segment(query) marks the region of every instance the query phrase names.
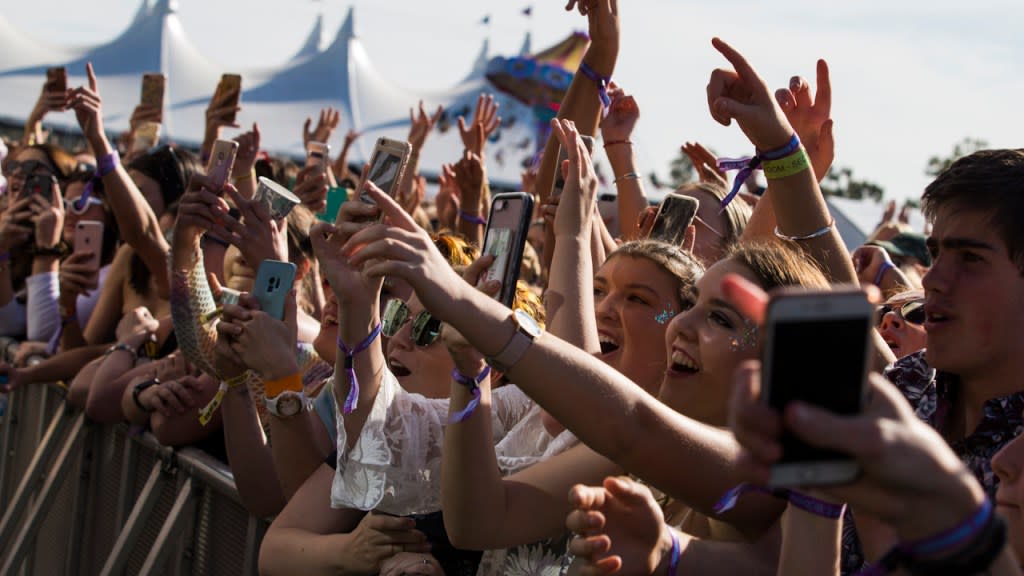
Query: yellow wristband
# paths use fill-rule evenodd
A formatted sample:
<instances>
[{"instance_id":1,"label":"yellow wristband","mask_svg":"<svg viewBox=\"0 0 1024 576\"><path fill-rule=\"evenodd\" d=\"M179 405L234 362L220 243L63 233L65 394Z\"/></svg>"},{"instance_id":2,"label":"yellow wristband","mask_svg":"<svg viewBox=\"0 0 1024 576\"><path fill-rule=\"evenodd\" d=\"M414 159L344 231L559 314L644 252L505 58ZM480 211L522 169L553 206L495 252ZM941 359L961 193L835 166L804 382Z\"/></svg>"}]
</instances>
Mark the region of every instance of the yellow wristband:
<instances>
[{"instance_id":1,"label":"yellow wristband","mask_svg":"<svg viewBox=\"0 0 1024 576\"><path fill-rule=\"evenodd\" d=\"M234 179L235 183L238 183L248 179L255 178L255 170L253 169L242 175Z\"/></svg>"},{"instance_id":2,"label":"yellow wristband","mask_svg":"<svg viewBox=\"0 0 1024 576\"><path fill-rule=\"evenodd\" d=\"M233 389L239 386L247 384L249 377L249 370L239 375L228 379L223 382L229 389Z\"/></svg>"},{"instance_id":3,"label":"yellow wristband","mask_svg":"<svg viewBox=\"0 0 1024 576\"><path fill-rule=\"evenodd\" d=\"M291 375L281 378L264 382L265 397L270 398L276 397L283 392L288 391L299 392L303 390L301 373L296 373Z\"/></svg>"},{"instance_id":4,"label":"yellow wristband","mask_svg":"<svg viewBox=\"0 0 1024 576\"><path fill-rule=\"evenodd\" d=\"M770 180L783 178L797 174L810 168L810 161L804 149L800 148L789 156L776 160L767 160L762 163L762 167L765 177Z\"/></svg>"}]
</instances>

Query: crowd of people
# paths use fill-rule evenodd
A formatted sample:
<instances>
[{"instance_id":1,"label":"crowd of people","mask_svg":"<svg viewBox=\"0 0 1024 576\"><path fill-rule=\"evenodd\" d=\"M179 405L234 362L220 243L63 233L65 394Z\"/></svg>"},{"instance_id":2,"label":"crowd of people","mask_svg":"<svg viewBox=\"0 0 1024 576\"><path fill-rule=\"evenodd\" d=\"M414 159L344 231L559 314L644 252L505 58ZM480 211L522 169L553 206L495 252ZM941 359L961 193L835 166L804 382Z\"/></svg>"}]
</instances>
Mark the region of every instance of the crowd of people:
<instances>
[{"instance_id":1,"label":"crowd of people","mask_svg":"<svg viewBox=\"0 0 1024 576\"><path fill-rule=\"evenodd\" d=\"M724 127L737 123L756 153L733 183L710 150L693 141L683 145L700 177L675 192L700 202L692 224L678 246L648 237L654 220L630 138L640 113L636 99L612 82L620 40L617 0L570 1L586 20L591 40L535 166L524 173L522 187L536 202L511 311L492 297L502 286L485 275L495 257L481 253L491 201L484 150L501 117L493 98L482 94L472 117L458 120L465 151L441 168L438 194L428 200L418 158L438 120L420 105L410 113L410 163L393 197L346 159L355 131L325 171L312 155L304 166L266 154L257 123L236 138L238 154L226 184L208 174L211 151L239 109L223 91L212 97L200 150L168 145L139 148L140 126L160 120L160 110L137 108L130 131L113 143L104 129L102 90L90 65L87 85L56 91L47 83L19 141L5 143L0 225L0 334L24 340L12 364L0 363L0 393L50 382L66 383L68 401L94 421L148 428L164 446L199 445L230 465L241 501L252 515L275 518L260 547L261 574L1019 574L1024 533L1024 385L1016 380L1024 367L1024 150L983 150L958 160L929 185L920 199L931 229L921 235L890 210L864 246L848 252L818 186L834 159L829 68L819 60L815 88L801 76L774 93L746 57L720 38L711 41L724 60L707 82L708 113ZM761 371L767 306L776 288L828 290L859 285L876 306L864 409L844 416L798 400L777 411L761 399ZM790 436L858 462L860 474L849 483L765 489ZM281 318L263 311L252 291L261 262L291 262L297 272ZM46 114L73 111L85 142L81 151L49 145L39 125ZM614 174L615 214L597 210L598 178L582 136L595 136ZM278 219L255 194L261 177L290 188L301 203ZM338 112L326 110L302 129L307 142L329 142L339 126ZM805 356L806 367L827 390L836 374L829 358ZM81 229L100 223L103 235L82 250ZM765 168L766 190L746 176L760 162ZM324 211L341 187L349 194L335 214ZM550 193L558 171L565 180L560 196Z\"/></svg>"}]
</instances>

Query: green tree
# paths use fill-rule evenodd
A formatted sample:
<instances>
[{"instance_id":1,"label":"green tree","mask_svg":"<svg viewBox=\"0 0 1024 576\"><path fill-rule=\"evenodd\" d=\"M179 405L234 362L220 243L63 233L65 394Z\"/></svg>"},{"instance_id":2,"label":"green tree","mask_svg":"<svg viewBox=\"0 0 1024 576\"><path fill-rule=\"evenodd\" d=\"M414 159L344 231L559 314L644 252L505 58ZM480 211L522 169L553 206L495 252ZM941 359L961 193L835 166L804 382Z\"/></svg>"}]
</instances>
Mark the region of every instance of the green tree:
<instances>
[{"instance_id":1,"label":"green tree","mask_svg":"<svg viewBox=\"0 0 1024 576\"><path fill-rule=\"evenodd\" d=\"M670 162L669 181L669 185L674 189L682 185L693 181L696 175L696 171L689 157L681 149L677 152L677 156Z\"/></svg>"},{"instance_id":2,"label":"green tree","mask_svg":"<svg viewBox=\"0 0 1024 576\"><path fill-rule=\"evenodd\" d=\"M925 172L929 176L934 178L944 171L955 161L976 151L988 148L989 146L988 141L966 137L959 142L955 144L952 154L948 157L934 156L929 159Z\"/></svg>"},{"instance_id":3,"label":"green tree","mask_svg":"<svg viewBox=\"0 0 1024 576\"><path fill-rule=\"evenodd\" d=\"M871 199L876 203L881 202L884 196L884 189L878 184L865 180L861 180L854 177L852 168L846 167L841 168L833 167L821 184L822 192L827 196L833 196L856 199Z\"/></svg>"}]
</instances>

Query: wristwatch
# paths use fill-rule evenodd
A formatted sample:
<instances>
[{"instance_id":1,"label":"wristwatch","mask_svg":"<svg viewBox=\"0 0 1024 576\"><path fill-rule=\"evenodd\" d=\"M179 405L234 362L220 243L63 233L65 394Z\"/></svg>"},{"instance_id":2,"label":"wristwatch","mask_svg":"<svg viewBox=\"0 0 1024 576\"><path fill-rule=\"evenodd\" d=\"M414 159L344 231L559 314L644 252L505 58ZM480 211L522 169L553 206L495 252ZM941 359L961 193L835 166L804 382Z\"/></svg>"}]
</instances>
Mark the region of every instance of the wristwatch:
<instances>
[{"instance_id":1,"label":"wristwatch","mask_svg":"<svg viewBox=\"0 0 1024 576\"><path fill-rule=\"evenodd\" d=\"M160 380L155 377L148 380L146 380L135 385L132 392L132 398L137 407L144 412L151 412L154 411L143 406L140 400L140 396L143 391L155 385L160 385Z\"/></svg>"},{"instance_id":2,"label":"wristwatch","mask_svg":"<svg viewBox=\"0 0 1024 576\"><path fill-rule=\"evenodd\" d=\"M515 309L510 317L516 327L516 331L510 340L498 354L486 359L487 363L495 369L501 372L506 373L516 364L531 345L535 339L539 337L543 331L535 319L523 310Z\"/></svg>"},{"instance_id":3,"label":"wristwatch","mask_svg":"<svg viewBox=\"0 0 1024 576\"><path fill-rule=\"evenodd\" d=\"M276 396L265 398L265 404L267 409L272 415L283 418L294 416L302 412L311 410L312 404L311 400L307 397L303 391L284 391Z\"/></svg>"}]
</instances>

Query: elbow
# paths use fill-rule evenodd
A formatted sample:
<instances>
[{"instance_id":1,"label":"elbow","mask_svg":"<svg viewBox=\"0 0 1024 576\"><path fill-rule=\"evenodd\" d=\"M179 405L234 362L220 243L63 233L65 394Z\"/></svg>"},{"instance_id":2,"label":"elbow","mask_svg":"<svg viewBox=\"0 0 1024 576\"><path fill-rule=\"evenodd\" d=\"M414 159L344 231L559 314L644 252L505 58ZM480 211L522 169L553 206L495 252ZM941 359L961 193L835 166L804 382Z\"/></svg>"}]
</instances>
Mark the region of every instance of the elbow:
<instances>
[{"instance_id":1,"label":"elbow","mask_svg":"<svg viewBox=\"0 0 1024 576\"><path fill-rule=\"evenodd\" d=\"M85 405L85 412L87 417L100 424L117 423L125 418L121 410L120 398L94 386L89 389Z\"/></svg>"}]
</instances>

